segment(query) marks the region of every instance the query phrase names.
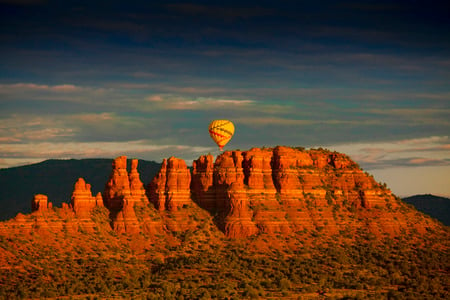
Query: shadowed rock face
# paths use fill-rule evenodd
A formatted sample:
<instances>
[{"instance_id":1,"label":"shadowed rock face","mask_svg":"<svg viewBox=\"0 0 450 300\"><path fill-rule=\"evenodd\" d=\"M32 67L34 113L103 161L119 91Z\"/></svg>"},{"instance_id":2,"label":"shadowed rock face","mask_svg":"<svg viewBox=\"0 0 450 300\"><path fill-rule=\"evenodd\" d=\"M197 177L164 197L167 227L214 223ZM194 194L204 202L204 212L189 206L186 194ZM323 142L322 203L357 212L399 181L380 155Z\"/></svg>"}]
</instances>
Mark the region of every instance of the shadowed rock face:
<instances>
[{"instance_id":1,"label":"shadowed rock face","mask_svg":"<svg viewBox=\"0 0 450 300\"><path fill-rule=\"evenodd\" d=\"M73 193L71 199L71 204L74 211L77 216L81 216L85 217L90 215L90 210L96 206L99 201L99 205L103 205L103 200L101 200L101 195L99 199L92 196L91 185L86 183L83 178L79 178L75 184Z\"/></svg>"},{"instance_id":2,"label":"shadowed rock face","mask_svg":"<svg viewBox=\"0 0 450 300\"><path fill-rule=\"evenodd\" d=\"M406 206L387 189L379 184L369 175L365 173L346 155L320 149L308 150L279 146L274 148L264 149L254 148L247 151L226 151L215 159L210 155L201 156L193 162L192 175L184 160L173 157L164 160L158 173L145 189L137 170L138 160L133 160L128 173L125 155L114 160L110 177L102 195L92 196L91 186L81 178L75 183L70 205L63 205L62 209L53 208L45 195L36 195L32 202L33 218L21 215L7 222L0 223L0 233L10 230L33 230L37 228L53 230L93 230L96 225L92 218L94 208L108 209L111 229L119 233L136 234L141 232L153 234L173 231L177 232L195 228L199 224L197 216L207 211L213 216L216 224L228 237L243 238L263 233L271 235L290 235L296 233L316 231L330 236L342 232L350 233L362 230L381 236L385 234L394 235L414 230L420 233L436 225L433 221L422 216L418 216L416 211Z\"/></svg>"},{"instance_id":3,"label":"shadowed rock face","mask_svg":"<svg viewBox=\"0 0 450 300\"><path fill-rule=\"evenodd\" d=\"M110 211L111 224L114 230L118 232L123 232L136 233L140 232L139 226L139 222L135 213L134 206L147 205L148 201L144 187L137 170L138 164L138 160L134 158L131 162L131 169L129 174L127 170L127 156L120 156L113 161L111 175L105 187L104 196L104 200L107 207Z\"/></svg>"},{"instance_id":4,"label":"shadowed rock face","mask_svg":"<svg viewBox=\"0 0 450 300\"><path fill-rule=\"evenodd\" d=\"M167 160L164 159L160 170L147 187L147 192L150 202L154 204L157 209L161 211L165 210L176 211L184 205L188 205L192 203L190 192L191 175L184 160L172 157Z\"/></svg>"},{"instance_id":5,"label":"shadowed rock face","mask_svg":"<svg viewBox=\"0 0 450 300\"><path fill-rule=\"evenodd\" d=\"M263 232L271 234L279 233L284 234L305 230L319 230L333 234L347 227L357 228L364 225L354 219L355 210L360 209L370 213L380 210L382 214L374 220L371 229L375 233L387 231L392 233L400 231L401 222L386 221L390 218L386 208L393 209L398 206L398 201L389 191L375 182L373 178L362 172L357 165L345 155L322 150L311 150L307 151L281 146L271 149L262 149L254 148L248 151L228 151L219 156L213 165L212 157L204 156L193 162L192 189L193 197L198 204L208 210L218 214L217 222L220 228L230 237L244 237Z\"/></svg>"},{"instance_id":6,"label":"shadowed rock face","mask_svg":"<svg viewBox=\"0 0 450 300\"><path fill-rule=\"evenodd\" d=\"M48 197L45 195L41 194L37 194L35 195L34 196L31 205L32 208L32 212L39 211L46 211L48 207Z\"/></svg>"},{"instance_id":7,"label":"shadowed rock face","mask_svg":"<svg viewBox=\"0 0 450 300\"><path fill-rule=\"evenodd\" d=\"M129 178L128 175L126 161L127 163L126 156L120 156L113 161L112 167L112 171L109 179L106 184L105 189L103 193L103 198L106 206L109 210L114 211L120 211L123 206L123 200L125 196L131 195Z\"/></svg>"}]
</instances>

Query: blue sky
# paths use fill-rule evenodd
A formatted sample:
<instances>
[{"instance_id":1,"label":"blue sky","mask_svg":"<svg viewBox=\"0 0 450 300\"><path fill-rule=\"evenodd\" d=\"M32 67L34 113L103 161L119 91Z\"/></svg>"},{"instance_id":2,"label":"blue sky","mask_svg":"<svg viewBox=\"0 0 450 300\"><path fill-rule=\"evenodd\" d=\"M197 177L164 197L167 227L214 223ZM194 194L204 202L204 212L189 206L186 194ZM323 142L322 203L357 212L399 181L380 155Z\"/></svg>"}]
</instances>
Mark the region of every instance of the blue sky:
<instances>
[{"instance_id":1,"label":"blue sky","mask_svg":"<svg viewBox=\"0 0 450 300\"><path fill-rule=\"evenodd\" d=\"M282 145L326 148L347 153L379 181L385 182L399 195L422 193L450 195L450 23L448 19L449 4L433 1L320 1L320 5L307 1L219 1L114 1L0 0L0 168L26 164L52 158L114 157L120 155L159 161L173 155L190 161L205 153L218 153L206 130L211 119L231 119L235 124L237 132L226 148L246 150L255 147Z\"/></svg>"}]
</instances>

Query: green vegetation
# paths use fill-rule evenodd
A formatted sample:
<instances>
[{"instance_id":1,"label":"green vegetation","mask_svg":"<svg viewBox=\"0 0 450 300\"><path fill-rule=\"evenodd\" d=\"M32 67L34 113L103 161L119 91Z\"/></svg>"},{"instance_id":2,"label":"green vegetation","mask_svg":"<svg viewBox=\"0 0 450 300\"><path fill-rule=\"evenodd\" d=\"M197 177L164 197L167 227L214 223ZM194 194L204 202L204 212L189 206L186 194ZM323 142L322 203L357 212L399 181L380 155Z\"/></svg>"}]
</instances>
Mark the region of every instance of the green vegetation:
<instances>
[{"instance_id":1,"label":"green vegetation","mask_svg":"<svg viewBox=\"0 0 450 300\"><path fill-rule=\"evenodd\" d=\"M82 248L70 251L52 247L42 247L33 251L26 251L30 245L24 240L0 239L1 252L9 253L22 263L17 266L3 269L0 276L0 298L10 299L19 298L41 298L63 296L75 296L107 298L114 297L146 299L201 299L218 298L225 299L298 297L302 295L317 296L318 291L327 291L325 295L339 299L379 298L400 299L445 299L449 296L450 282L448 271L450 257L447 250L441 251L433 248L437 241L426 239L420 247L411 244L410 240L394 239L378 240L361 235L352 243L338 243L320 236L320 232L313 231L316 240L321 240L320 245L308 246L294 250L285 247L277 248L271 247L267 250L252 250L261 240L256 237L245 242L229 240L222 237L209 239L200 238L196 232L179 233L175 244L165 244L166 248L132 249L133 238L123 236L110 239L126 239L120 243L105 245L101 248ZM100 243L100 238L94 234L90 241Z\"/></svg>"}]
</instances>

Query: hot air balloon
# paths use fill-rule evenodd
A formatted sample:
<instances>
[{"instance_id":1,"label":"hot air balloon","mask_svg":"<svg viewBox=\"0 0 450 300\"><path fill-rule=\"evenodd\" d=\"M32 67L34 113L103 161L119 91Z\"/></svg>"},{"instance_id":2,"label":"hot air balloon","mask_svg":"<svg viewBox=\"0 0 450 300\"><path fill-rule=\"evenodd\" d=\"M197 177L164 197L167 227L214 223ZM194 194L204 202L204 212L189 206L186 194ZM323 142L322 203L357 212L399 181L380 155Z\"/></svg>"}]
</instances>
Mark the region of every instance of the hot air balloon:
<instances>
[{"instance_id":1,"label":"hot air balloon","mask_svg":"<svg viewBox=\"0 0 450 300\"><path fill-rule=\"evenodd\" d=\"M220 151L223 151L223 147L229 142L233 135L235 130L234 126L232 122L228 120L214 120L210 123L209 128L209 132L211 137L214 141L219 147Z\"/></svg>"}]
</instances>

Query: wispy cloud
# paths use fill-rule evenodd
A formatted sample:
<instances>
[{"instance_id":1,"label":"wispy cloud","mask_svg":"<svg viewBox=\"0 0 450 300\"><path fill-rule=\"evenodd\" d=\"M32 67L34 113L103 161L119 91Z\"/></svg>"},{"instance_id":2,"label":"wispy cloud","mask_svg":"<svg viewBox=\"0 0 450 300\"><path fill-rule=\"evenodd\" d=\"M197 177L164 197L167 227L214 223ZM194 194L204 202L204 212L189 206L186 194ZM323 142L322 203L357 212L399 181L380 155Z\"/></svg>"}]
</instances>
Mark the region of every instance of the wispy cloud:
<instances>
[{"instance_id":1,"label":"wispy cloud","mask_svg":"<svg viewBox=\"0 0 450 300\"><path fill-rule=\"evenodd\" d=\"M40 84L30 83L16 83L12 84L0 84L0 92L7 92L20 90L23 91L29 90L34 91L42 91L63 92L73 92L83 90L83 88L70 84L52 85L54 86Z\"/></svg>"},{"instance_id":2,"label":"wispy cloud","mask_svg":"<svg viewBox=\"0 0 450 300\"><path fill-rule=\"evenodd\" d=\"M24 100L31 101L59 101L83 103L92 103L93 99L105 99L114 96L113 90L100 87L79 86L72 84L65 84L51 85L32 83L14 83L12 84L0 84L0 94L4 101L20 101Z\"/></svg>"},{"instance_id":3,"label":"wispy cloud","mask_svg":"<svg viewBox=\"0 0 450 300\"><path fill-rule=\"evenodd\" d=\"M352 158L366 168L371 170L376 169L391 168L395 166L434 166L438 165L445 166L450 166L450 140L448 136L432 136L428 137L371 143L354 143L329 146L331 149L349 154Z\"/></svg>"},{"instance_id":4,"label":"wispy cloud","mask_svg":"<svg viewBox=\"0 0 450 300\"><path fill-rule=\"evenodd\" d=\"M76 129L72 127L68 127L61 119L60 117L50 118L41 117L26 115L13 115L7 118L3 118L0 124L0 140L4 142L17 143L27 141L37 141L44 140L42 141L58 139L64 137L70 137L75 135Z\"/></svg>"},{"instance_id":5,"label":"wispy cloud","mask_svg":"<svg viewBox=\"0 0 450 300\"><path fill-rule=\"evenodd\" d=\"M208 110L217 108L222 107L244 107L256 104L254 100L244 99L233 99L211 98L200 97L194 98L185 97L173 95L151 95L144 98L149 102L154 103L153 109L157 108L161 109L172 110Z\"/></svg>"},{"instance_id":6,"label":"wispy cloud","mask_svg":"<svg viewBox=\"0 0 450 300\"><path fill-rule=\"evenodd\" d=\"M316 125L322 124L333 125L378 125L383 122L376 120L369 120L363 119L359 120L329 119L324 118L318 119L293 119L281 117L274 117L268 116L266 117L262 116L260 117L253 117L235 118L239 123L244 124L256 126L266 125L267 126L279 125L284 126Z\"/></svg>"},{"instance_id":7,"label":"wispy cloud","mask_svg":"<svg viewBox=\"0 0 450 300\"><path fill-rule=\"evenodd\" d=\"M112 121L117 119L118 118L116 114L108 112L104 112L102 113L92 113L76 114L67 116L67 119L86 123L95 123L107 121Z\"/></svg>"},{"instance_id":8,"label":"wispy cloud","mask_svg":"<svg viewBox=\"0 0 450 300\"><path fill-rule=\"evenodd\" d=\"M4 144L0 144L0 168L10 167L25 162L35 162L44 160L50 158L62 159L75 158L113 158L121 155L159 161L167 157L166 153L169 151L175 156L185 158L195 157L214 150L214 147L205 147L184 145L170 144L164 145L156 144L151 141L141 140L133 140L135 141L117 142L64 142L66 143L57 142L53 143L49 142L28 143L20 144L14 143Z\"/></svg>"}]
</instances>

